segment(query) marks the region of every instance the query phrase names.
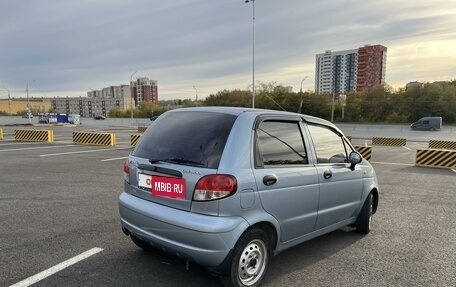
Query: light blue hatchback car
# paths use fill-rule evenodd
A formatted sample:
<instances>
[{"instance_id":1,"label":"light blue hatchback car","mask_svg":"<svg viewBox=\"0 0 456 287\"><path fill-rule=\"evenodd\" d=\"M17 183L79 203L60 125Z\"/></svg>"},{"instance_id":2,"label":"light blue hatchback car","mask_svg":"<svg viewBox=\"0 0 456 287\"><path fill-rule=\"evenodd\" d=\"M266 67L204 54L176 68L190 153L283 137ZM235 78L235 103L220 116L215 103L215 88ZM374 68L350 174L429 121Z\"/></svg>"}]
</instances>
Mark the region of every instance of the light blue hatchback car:
<instances>
[{"instance_id":1,"label":"light blue hatchback car","mask_svg":"<svg viewBox=\"0 0 456 287\"><path fill-rule=\"evenodd\" d=\"M358 233L367 234L371 228L372 215L376 212L379 199L379 190L374 169L354 148L337 127L328 121L305 115L269 110L223 107L198 107L173 110L165 113L153 121L140 140L124 165L125 189L120 195L119 206L122 229L142 249L158 248L206 267L220 277L226 286L259 286L265 274L272 256L300 243L348 225L353 226Z\"/></svg>"}]
</instances>

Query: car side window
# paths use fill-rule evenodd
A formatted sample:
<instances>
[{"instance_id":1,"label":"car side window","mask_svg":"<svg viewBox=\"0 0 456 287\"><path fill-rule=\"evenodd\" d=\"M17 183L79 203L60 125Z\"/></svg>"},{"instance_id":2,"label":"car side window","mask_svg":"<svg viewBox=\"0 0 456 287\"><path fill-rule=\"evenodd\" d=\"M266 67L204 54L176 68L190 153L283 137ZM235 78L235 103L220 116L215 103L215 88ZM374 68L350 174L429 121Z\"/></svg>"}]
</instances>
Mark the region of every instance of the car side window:
<instances>
[{"instance_id":1,"label":"car side window","mask_svg":"<svg viewBox=\"0 0 456 287\"><path fill-rule=\"evenodd\" d=\"M309 124L308 126L314 145L317 157L317 163L344 163L348 162L347 154L343 140L341 136L329 128L322 126Z\"/></svg>"},{"instance_id":2,"label":"car side window","mask_svg":"<svg viewBox=\"0 0 456 287\"><path fill-rule=\"evenodd\" d=\"M270 121L263 121L258 127L256 131L256 166L269 166L303 164L308 164L307 154L306 153L302 135L298 122Z\"/></svg>"}]
</instances>

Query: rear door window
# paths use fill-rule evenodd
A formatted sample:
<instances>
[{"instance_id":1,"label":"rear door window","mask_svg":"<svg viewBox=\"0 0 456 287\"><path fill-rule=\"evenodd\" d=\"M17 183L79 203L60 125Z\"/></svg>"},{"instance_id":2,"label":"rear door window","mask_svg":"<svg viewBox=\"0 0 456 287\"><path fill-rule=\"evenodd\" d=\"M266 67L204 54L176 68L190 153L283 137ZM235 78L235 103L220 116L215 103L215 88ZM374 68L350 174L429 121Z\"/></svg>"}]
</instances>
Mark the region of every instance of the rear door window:
<instances>
[{"instance_id":1,"label":"rear door window","mask_svg":"<svg viewBox=\"0 0 456 287\"><path fill-rule=\"evenodd\" d=\"M147 130L131 155L138 157L146 158L152 161L165 161L185 165L217 169L228 137L232 127L237 117L229 114L206 112L183 111L166 113L154 122L153 126Z\"/></svg>"},{"instance_id":2,"label":"rear door window","mask_svg":"<svg viewBox=\"0 0 456 287\"><path fill-rule=\"evenodd\" d=\"M302 136L298 122L268 121L263 121L258 127L256 133L257 138L256 145L256 167L286 165L307 164L308 161Z\"/></svg>"}]
</instances>

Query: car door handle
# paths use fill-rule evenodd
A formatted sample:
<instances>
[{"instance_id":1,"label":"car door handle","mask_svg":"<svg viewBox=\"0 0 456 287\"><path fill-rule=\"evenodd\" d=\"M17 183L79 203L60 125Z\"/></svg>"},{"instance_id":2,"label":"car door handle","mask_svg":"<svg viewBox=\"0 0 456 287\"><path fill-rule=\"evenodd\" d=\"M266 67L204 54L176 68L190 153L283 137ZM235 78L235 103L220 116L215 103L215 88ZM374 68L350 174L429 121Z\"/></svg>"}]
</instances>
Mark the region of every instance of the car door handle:
<instances>
[{"instance_id":1,"label":"car door handle","mask_svg":"<svg viewBox=\"0 0 456 287\"><path fill-rule=\"evenodd\" d=\"M263 177L263 181L264 185L269 186L275 184L277 181L277 177L274 175L267 175Z\"/></svg>"},{"instance_id":2,"label":"car door handle","mask_svg":"<svg viewBox=\"0 0 456 287\"><path fill-rule=\"evenodd\" d=\"M332 177L332 173L331 170L325 170L323 175L325 179L328 179Z\"/></svg>"}]
</instances>

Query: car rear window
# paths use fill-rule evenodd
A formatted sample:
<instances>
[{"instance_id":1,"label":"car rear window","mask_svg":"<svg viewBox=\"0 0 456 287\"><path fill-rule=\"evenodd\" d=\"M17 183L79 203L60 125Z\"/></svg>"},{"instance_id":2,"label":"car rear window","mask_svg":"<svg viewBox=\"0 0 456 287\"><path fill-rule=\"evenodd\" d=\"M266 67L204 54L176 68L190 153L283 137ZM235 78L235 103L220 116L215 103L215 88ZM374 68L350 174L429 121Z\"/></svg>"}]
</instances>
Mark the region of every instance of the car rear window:
<instances>
[{"instance_id":1,"label":"car rear window","mask_svg":"<svg viewBox=\"0 0 456 287\"><path fill-rule=\"evenodd\" d=\"M132 154L134 156L148 159L153 161L164 160L181 164L186 165L217 169L228 137L232 127L237 117L229 114L206 112L184 111L166 113L161 116L147 132L143 136L143 138L136 147Z\"/></svg>"}]
</instances>

